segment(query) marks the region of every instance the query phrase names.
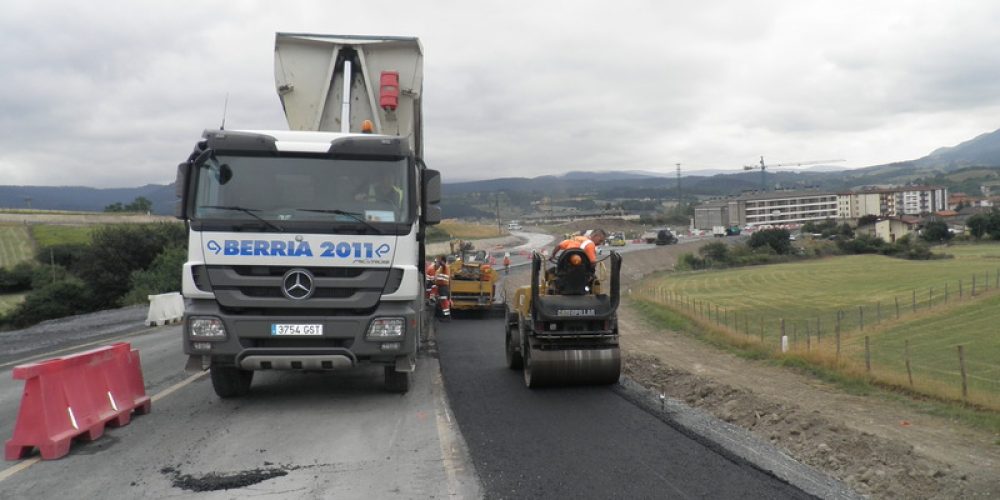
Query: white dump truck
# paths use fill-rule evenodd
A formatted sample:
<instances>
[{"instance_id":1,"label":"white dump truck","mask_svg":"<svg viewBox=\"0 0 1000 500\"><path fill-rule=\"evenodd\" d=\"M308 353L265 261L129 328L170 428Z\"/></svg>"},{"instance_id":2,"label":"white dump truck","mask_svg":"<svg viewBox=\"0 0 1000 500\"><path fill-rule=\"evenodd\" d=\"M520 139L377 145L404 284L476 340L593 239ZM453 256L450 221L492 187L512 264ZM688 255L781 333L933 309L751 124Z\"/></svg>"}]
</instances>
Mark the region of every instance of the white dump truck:
<instances>
[{"instance_id":1,"label":"white dump truck","mask_svg":"<svg viewBox=\"0 0 1000 500\"><path fill-rule=\"evenodd\" d=\"M422 151L422 48L417 38L347 36L277 33L275 47L275 84L290 130L206 130L188 159L179 165L177 178L178 216L189 224L188 262L183 266L183 294L187 303L183 324L183 350L189 356L188 369L210 369L214 391L223 398L247 395L255 370L342 370L364 363L384 365L386 389L406 393L415 363L424 315L424 242L427 226L440 222L440 175L424 165Z\"/></svg>"}]
</instances>

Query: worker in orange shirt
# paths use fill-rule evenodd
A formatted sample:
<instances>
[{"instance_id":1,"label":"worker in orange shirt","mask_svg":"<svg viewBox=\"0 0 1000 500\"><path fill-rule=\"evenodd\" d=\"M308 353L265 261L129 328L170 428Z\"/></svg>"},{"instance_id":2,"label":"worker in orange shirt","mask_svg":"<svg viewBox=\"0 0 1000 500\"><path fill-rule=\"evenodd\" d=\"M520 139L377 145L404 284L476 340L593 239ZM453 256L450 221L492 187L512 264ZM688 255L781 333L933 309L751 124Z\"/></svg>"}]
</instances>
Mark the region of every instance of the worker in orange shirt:
<instances>
[{"instance_id":1,"label":"worker in orange shirt","mask_svg":"<svg viewBox=\"0 0 1000 500\"><path fill-rule=\"evenodd\" d=\"M509 252L504 253L503 261L504 273L505 275L509 273L509 269L511 261Z\"/></svg>"},{"instance_id":2,"label":"worker in orange shirt","mask_svg":"<svg viewBox=\"0 0 1000 500\"><path fill-rule=\"evenodd\" d=\"M603 244L606 239L606 233L601 229L597 229L583 235L574 236L564 240L555 247L553 251L553 256L558 251L578 248L584 251L593 265L597 260L597 247Z\"/></svg>"}]
</instances>

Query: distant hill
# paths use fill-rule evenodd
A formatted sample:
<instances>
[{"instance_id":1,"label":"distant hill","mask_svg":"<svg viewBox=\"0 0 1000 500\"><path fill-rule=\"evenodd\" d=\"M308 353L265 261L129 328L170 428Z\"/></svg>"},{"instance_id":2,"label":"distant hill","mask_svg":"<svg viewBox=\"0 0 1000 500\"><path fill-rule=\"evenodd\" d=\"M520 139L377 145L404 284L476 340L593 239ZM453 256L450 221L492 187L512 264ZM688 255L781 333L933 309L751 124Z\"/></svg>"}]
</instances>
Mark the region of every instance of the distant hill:
<instances>
[{"instance_id":1,"label":"distant hill","mask_svg":"<svg viewBox=\"0 0 1000 500\"><path fill-rule=\"evenodd\" d=\"M1000 129L992 132L983 134L955 146L938 148L928 155L913 162L919 166L935 166L953 169L971 166L1000 166Z\"/></svg>"},{"instance_id":2,"label":"distant hill","mask_svg":"<svg viewBox=\"0 0 1000 500\"><path fill-rule=\"evenodd\" d=\"M126 204L141 196L153 201L153 214L168 215L173 213L176 198L173 185L159 185L151 184L134 188L96 188L77 186L0 186L0 208L13 208L22 209L29 208L49 210L88 211L102 211L106 206L118 202Z\"/></svg>"},{"instance_id":3,"label":"distant hill","mask_svg":"<svg viewBox=\"0 0 1000 500\"><path fill-rule=\"evenodd\" d=\"M953 190L975 192L983 184L996 184L1000 168L1000 129L950 147L938 148L923 158L852 170L833 165L823 165L767 171L767 184L772 187L844 190L868 185L918 183L944 184ZM493 212L495 193L505 193L505 204L529 210L531 202L544 197L571 197L582 196L598 199L633 198L670 199L676 196L676 177L672 165L665 165L662 171L569 171L561 175L549 175L532 178L516 177L456 182L444 182L445 205L454 216L483 217ZM99 211L116 202L127 204L140 196L151 199L155 214L170 215L176 202L173 185L151 185L132 188L112 188L24 186L0 186L0 208L29 208L42 209L80 211ZM709 197L734 194L760 188L760 173L738 170L686 169L682 168L682 189L686 196Z\"/></svg>"}]
</instances>

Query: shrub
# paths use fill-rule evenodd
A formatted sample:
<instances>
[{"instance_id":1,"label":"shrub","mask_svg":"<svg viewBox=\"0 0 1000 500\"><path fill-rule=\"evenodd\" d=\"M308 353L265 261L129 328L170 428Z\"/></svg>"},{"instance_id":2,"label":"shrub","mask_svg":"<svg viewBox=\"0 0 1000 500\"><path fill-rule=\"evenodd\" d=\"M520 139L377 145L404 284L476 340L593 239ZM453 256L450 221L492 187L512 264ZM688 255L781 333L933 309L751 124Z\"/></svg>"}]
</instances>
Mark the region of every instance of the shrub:
<instances>
[{"instance_id":1,"label":"shrub","mask_svg":"<svg viewBox=\"0 0 1000 500\"><path fill-rule=\"evenodd\" d=\"M182 246L174 246L166 249L159 254L148 269L134 271L130 277L131 289L121 302L125 304L139 304L147 302L149 295L180 291L182 278L182 269L187 257L187 249Z\"/></svg>"},{"instance_id":2,"label":"shrub","mask_svg":"<svg viewBox=\"0 0 1000 500\"><path fill-rule=\"evenodd\" d=\"M78 275L86 284L95 309L114 307L121 304L121 300L131 287L130 278L133 272L148 268L164 248L184 245L186 240L186 231L183 225L175 224L123 225L103 226L92 233L92 242L80 260L78 267Z\"/></svg>"},{"instance_id":3,"label":"shrub","mask_svg":"<svg viewBox=\"0 0 1000 500\"><path fill-rule=\"evenodd\" d=\"M29 262L21 262L10 269L0 268L0 293L15 293L27 290L31 288L34 266Z\"/></svg>"},{"instance_id":4,"label":"shrub","mask_svg":"<svg viewBox=\"0 0 1000 500\"><path fill-rule=\"evenodd\" d=\"M730 249L728 244L721 242L712 242L701 247L698 251L701 256L707 261L724 264L729 262L730 258Z\"/></svg>"},{"instance_id":5,"label":"shrub","mask_svg":"<svg viewBox=\"0 0 1000 500\"><path fill-rule=\"evenodd\" d=\"M683 270L692 270L703 269L705 266L705 261L690 253L686 253L681 255L678 261L677 268Z\"/></svg>"},{"instance_id":6,"label":"shrub","mask_svg":"<svg viewBox=\"0 0 1000 500\"><path fill-rule=\"evenodd\" d=\"M66 279L49 284L28 294L23 302L4 319L8 325L18 328L34 324L44 320L58 318L86 312L90 310L87 298L89 292L81 280L71 277Z\"/></svg>"},{"instance_id":7,"label":"shrub","mask_svg":"<svg viewBox=\"0 0 1000 500\"><path fill-rule=\"evenodd\" d=\"M54 263L67 269L75 269L78 265L83 256L87 253L87 245L78 243L59 243L51 245L40 247L36 253L36 259L39 263L46 264L50 264Z\"/></svg>"}]
</instances>

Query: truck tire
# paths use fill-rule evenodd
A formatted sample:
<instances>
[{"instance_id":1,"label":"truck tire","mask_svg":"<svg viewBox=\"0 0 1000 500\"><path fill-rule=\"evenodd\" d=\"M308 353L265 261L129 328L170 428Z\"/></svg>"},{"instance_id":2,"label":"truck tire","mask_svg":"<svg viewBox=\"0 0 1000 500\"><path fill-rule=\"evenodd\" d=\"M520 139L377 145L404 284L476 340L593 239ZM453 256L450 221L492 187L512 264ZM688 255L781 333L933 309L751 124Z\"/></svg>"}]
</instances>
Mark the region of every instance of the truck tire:
<instances>
[{"instance_id":1,"label":"truck tire","mask_svg":"<svg viewBox=\"0 0 1000 500\"><path fill-rule=\"evenodd\" d=\"M408 392L410 385L410 374L407 372L402 372L396 371L394 366L384 366L385 374L384 386L386 391L394 393L404 394Z\"/></svg>"},{"instance_id":2,"label":"truck tire","mask_svg":"<svg viewBox=\"0 0 1000 500\"><path fill-rule=\"evenodd\" d=\"M237 367L233 366L212 365L210 368L210 374L213 388L218 397L225 399L246 396L249 392L254 372L250 370L243 370Z\"/></svg>"}]
</instances>

